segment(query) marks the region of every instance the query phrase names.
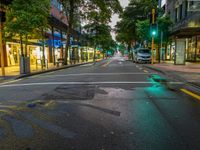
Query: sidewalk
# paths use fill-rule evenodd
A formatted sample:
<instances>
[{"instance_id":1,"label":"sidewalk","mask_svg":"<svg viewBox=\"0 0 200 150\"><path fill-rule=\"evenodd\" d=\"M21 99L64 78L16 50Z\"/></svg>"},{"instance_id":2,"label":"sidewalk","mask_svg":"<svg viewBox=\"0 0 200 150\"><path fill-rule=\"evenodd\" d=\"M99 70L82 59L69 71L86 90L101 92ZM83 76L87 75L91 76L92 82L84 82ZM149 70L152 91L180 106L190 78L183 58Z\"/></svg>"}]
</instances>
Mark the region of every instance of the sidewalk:
<instances>
[{"instance_id":1,"label":"sidewalk","mask_svg":"<svg viewBox=\"0 0 200 150\"><path fill-rule=\"evenodd\" d=\"M22 75L20 75L19 70L19 66L7 67L5 68L6 74L6 76L4 77L2 76L1 67L0 68L0 83L10 80L18 79L21 78L30 76L44 73L64 69L72 67L80 66L81 65L88 64L93 62L93 60L86 62L82 62L74 64L71 64L64 66L57 67L52 65L47 69L43 70L42 71L40 67L37 71L36 68L32 68L31 73ZM101 60L96 60L97 62Z\"/></svg>"},{"instance_id":2,"label":"sidewalk","mask_svg":"<svg viewBox=\"0 0 200 150\"><path fill-rule=\"evenodd\" d=\"M186 65L174 65L173 62L163 62L165 63L150 65L142 65L150 69L152 69L156 71L160 72L177 81L180 81L190 83L200 87L200 63L186 63Z\"/></svg>"}]
</instances>

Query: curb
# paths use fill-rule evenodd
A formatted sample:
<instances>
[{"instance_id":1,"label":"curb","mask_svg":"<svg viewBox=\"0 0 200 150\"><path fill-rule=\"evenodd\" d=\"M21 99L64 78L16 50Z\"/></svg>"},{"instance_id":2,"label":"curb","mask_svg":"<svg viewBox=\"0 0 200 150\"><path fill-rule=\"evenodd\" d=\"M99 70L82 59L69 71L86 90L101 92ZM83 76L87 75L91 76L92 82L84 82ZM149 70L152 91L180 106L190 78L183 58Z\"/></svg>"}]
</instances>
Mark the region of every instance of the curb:
<instances>
[{"instance_id":1,"label":"curb","mask_svg":"<svg viewBox=\"0 0 200 150\"><path fill-rule=\"evenodd\" d=\"M178 76L178 80L185 83L187 85L192 87L188 87L188 89L194 92L195 93L196 93L200 94L200 85L199 85L195 83L184 81L186 80L178 75L176 75L170 74L165 71L164 71L161 69L155 67L142 65L142 66L155 71L162 73L162 74L168 76L166 77L177 79Z\"/></svg>"},{"instance_id":2,"label":"curb","mask_svg":"<svg viewBox=\"0 0 200 150\"><path fill-rule=\"evenodd\" d=\"M166 72L160 69L155 67L142 65L143 67L156 71L161 73L165 75L167 75Z\"/></svg>"},{"instance_id":3,"label":"curb","mask_svg":"<svg viewBox=\"0 0 200 150\"><path fill-rule=\"evenodd\" d=\"M68 65L56 68L45 70L32 73L21 75L16 77L15 79L19 79L32 76L41 74L46 73L47 73L51 72L65 69L70 68L71 68L83 65L95 63L93 62L87 62L85 63L81 63L72 65Z\"/></svg>"}]
</instances>

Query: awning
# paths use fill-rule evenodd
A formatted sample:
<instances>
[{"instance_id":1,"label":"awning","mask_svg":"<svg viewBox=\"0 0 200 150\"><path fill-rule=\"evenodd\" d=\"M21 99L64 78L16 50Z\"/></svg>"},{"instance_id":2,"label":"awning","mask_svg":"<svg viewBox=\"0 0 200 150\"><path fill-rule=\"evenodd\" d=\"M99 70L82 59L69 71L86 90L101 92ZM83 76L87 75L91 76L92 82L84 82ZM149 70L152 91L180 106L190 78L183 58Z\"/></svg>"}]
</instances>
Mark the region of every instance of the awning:
<instances>
[{"instance_id":1,"label":"awning","mask_svg":"<svg viewBox=\"0 0 200 150\"><path fill-rule=\"evenodd\" d=\"M171 33L172 36L175 36L179 38L191 38L189 37L200 35L200 27L190 27L186 28L181 28Z\"/></svg>"}]
</instances>

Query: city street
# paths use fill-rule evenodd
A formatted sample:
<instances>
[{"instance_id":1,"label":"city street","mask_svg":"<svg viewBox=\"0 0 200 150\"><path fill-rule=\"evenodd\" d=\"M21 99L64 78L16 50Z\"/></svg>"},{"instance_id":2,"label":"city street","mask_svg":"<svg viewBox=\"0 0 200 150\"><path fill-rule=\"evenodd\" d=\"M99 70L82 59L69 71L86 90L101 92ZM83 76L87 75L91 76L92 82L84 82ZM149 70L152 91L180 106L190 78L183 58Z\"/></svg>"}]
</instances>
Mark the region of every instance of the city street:
<instances>
[{"instance_id":1,"label":"city street","mask_svg":"<svg viewBox=\"0 0 200 150\"><path fill-rule=\"evenodd\" d=\"M141 150L147 149L148 150L187 150L200 149L200 102L179 90L184 87L184 83L178 82L162 83L154 78L164 78L163 76L154 71L146 70L140 65L125 60L119 54L114 57L100 62L48 73L24 78L6 83L0 84L0 113L1 117L0 124L0 150L14 150L49 150L53 149L62 150Z\"/></svg>"}]
</instances>

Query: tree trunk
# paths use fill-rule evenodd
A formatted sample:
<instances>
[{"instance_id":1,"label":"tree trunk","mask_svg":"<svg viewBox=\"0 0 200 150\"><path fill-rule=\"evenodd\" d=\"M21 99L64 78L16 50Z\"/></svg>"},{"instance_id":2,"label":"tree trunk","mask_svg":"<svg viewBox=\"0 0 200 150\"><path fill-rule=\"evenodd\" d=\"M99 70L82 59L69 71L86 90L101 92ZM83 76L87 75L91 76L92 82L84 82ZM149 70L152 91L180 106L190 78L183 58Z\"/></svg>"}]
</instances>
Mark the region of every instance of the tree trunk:
<instances>
[{"instance_id":1,"label":"tree trunk","mask_svg":"<svg viewBox=\"0 0 200 150\"><path fill-rule=\"evenodd\" d=\"M75 10L74 4L74 0L69 0L70 6L70 11L68 12L69 14L68 24L69 23L67 31L67 36L66 47L64 61L64 65L68 65L68 52L70 45L70 40L72 28L73 23L74 19L74 8Z\"/></svg>"},{"instance_id":2,"label":"tree trunk","mask_svg":"<svg viewBox=\"0 0 200 150\"><path fill-rule=\"evenodd\" d=\"M168 43L166 43L165 46L165 60L167 60L167 53L168 49L167 51ZM171 54L170 52L170 56L171 58Z\"/></svg>"},{"instance_id":3,"label":"tree trunk","mask_svg":"<svg viewBox=\"0 0 200 150\"><path fill-rule=\"evenodd\" d=\"M42 68L43 70L46 66L45 61L45 39L44 35L45 37L44 33L44 29L42 29L42 55L43 53L42 58Z\"/></svg>"},{"instance_id":4,"label":"tree trunk","mask_svg":"<svg viewBox=\"0 0 200 150\"><path fill-rule=\"evenodd\" d=\"M130 60L130 57L132 61L133 60L133 56L131 50L131 44L128 44L128 52L129 56L128 56Z\"/></svg>"},{"instance_id":5,"label":"tree trunk","mask_svg":"<svg viewBox=\"0 0 200 150\"><path fill-rule=\"evenodd\" d=\"M93 62L97 61L96 60L96 45L94 48L94 51Z\"/></svg>"},{"instance_id":6,"label":"tree trunk","mask_svg":"<svg viewBox=\"0 0 200 150\"><path fill-rule=\"evenodd\" d=\"M21 34L20 36L20 40L21 52L21 56L24 57L23 44L23 39Z\"/></svg>"},{"instance_id":7,"label":"tree trunk","mask_svg":"<svg viewBox=\"0 0 200 150\"><path fill-rule=\"evenodd\" d=\"M27 45L28 41L28 36L26 34L25 39L25 57L27 57L27 49L28 51L27 47L28 43Z\"/></svg>"},{"instance_id":8,"label":"tree trunk","mask_svg":"<svg viewBox=\"0 0 200 150\"><path fill-rule=\"evenodd\" d=\"M158 44L158 50L157 54L158 56L157 55L158 61L159 64L161 61L160 53L161 51L161 46L162 45Z\"/></svg>"},{"instance_id":9,"label":"tree trunk","mask_svg":"<svg viewBox=\"0 0 200 150\"><path fill-rule=\"evenodd\" d=\"M62 42L63 36L62 30L60 30L61 38L61 47L60 58L63 59L63 46Z\"/></svg>"}]
</instances>

